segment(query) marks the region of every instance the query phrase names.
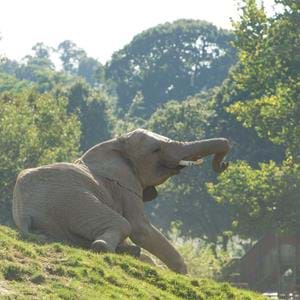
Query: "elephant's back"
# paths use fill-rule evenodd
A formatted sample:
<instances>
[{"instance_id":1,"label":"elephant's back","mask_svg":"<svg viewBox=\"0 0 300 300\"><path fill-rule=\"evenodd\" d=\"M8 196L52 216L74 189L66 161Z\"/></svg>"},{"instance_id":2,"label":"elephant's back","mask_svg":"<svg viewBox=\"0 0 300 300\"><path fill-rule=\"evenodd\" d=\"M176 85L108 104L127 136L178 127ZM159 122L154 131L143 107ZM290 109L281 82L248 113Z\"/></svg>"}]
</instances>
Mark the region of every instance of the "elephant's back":
<instances>
[{"instance_id":1,"label":"elephant's back","mask_svg":"<svg viewBox=\"0 0 300 300\"><path fill-rule=\"evenodd\" d=\"M65 214L67 214L66 209L72 207L71 203L76 200L77 194L87 192L95 194L98 192L98 183L87 170L74 164L64 163L55 164L24 170L18 176L14 190L13 201L13 217L16 224L19 228L25 231L30 227L32 220L38 228L44 222L58 224L59 220L63 219Z\"/></svg>"},{"instance_id":2,"label":"elephant's back","mask_svg":"<svg viewBox=\"0 0 300 300\"><path fill-rule=\"evenodd\" d=\"M61 193L63 194L71 190L75 190L83 188L97 188L98 182L94 178L89 172L88 170L81 167L75 164L67 163L58 163L49 165L42 166L37 168L27 169L21 172L18 177L16 182L16 186L19 186L22 192L22 193L33 196L33 195L40 196L44 194L48 194L49 192L56 193Z\"/></svg>"}]
</instances>

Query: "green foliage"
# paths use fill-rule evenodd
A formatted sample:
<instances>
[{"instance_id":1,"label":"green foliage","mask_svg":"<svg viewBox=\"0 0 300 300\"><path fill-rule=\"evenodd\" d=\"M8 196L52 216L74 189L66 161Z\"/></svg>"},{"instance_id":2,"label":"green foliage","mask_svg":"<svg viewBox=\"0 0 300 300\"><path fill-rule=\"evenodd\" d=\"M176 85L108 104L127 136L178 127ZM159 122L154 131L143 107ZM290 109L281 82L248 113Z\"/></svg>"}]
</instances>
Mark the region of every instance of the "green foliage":
<instances>
[{"instance_id":1,"label":"green foliage","mask_svg":"<svg viewBox=\"0 0 300 300\"><path fill-rule=\"evenodd\" d=\"M172 99L181 100L202 90L208 89L221 83L226 76L229 68L235 60L233 51L229 44L232 39L231 33L225 30L219 29L213 25L203 21L183 20L157 26L141 33L134 38L131 43L113 55L112 59L106 67L106 76L115 82L119 105L126 112L138 92L142 93L148 116L162 103Z\"/></svg>"},{"instance_id":2,"label":"green foliage","mask_svg":"<svg viewBox=\"0 0 300 300\"><path fill-rule=\"evenodd\" d=\"M160 134L165 135L172 139L185 141L201 139L205 134L205 130L208 125L209 119L214 113L211 103L206 99L204 95L199 94L189 98L182 102L173 100L168 102L162 107L157 109L151 116L147 122L147 127L155 132L159 132Z\"/></svg>"},{"instance_id":3,"label":"green foliage","mask_svg":"<svg viewBox=\"0 0 300 300\"><path fill-rule=\"evenodd\" d=\"M300 159L299 145L300 137L300 81L296 83L292 82L284 86L278 85L273 95L267 95L261 98L245 102L237 102L229 107L228 111L236 116L237 120L243 123L243 126L248 127L253 127L257 132L260 137L271 140L274 143L283 145L288 152L296 158Z\"/></svg>"},{"instance_id":4,"label":"green foliage","mask_svg":"<svg viewBox=\"0 0 300 300\"><path fill-rule=\"evenodd\" d=\"M8 73L1 73L0 71L0 94L4 92L10 91L11 92L16 93L16 94L25 90L29 87L30 87L30 83L24 80L20 80L15 77L15 76L7 74Z\"/></svg>"},{"instance_id":5,"label":"green foliage","mask_svg":"<svg viewBox=\"0 0 300 300\"><path fill-rule=\"evenodd\" d=\"M236 30L238 38L236 43L239 53L241 68L233 76L239 91L247 94L245 101L237 103L228 109L229 112L233 113L244 126L254 128L261 137L269 139L274 143L283 145L285 149L292 152L294 156L299 154L296 153L299 143L300 136L299 129L299 68L300 64L299 47L300 21L296 14L297 10L294 3L287 4L283 13L278 15L273 19L268 19L264 16L260 18L257 17L264 14L263 10L255 9L255 1L248 1L245 10L246 14L240 22L236 24ZM249 46L244 40L249 40L249 32L245 31L245 27L253 29L259 27L261 32L252 35L252 40L255 45ZM299 4L297 5L299 13Z\"/></svg>"},{"instance_id":6,"label":"green foliage","mask_svg":"<svg viewBox=\"0 0 300 300\"><path fill-rule=\"evenodd\" d=\"M4 58L0 62L0 74L3 73L11 75L22 81L34 82L37 89L41 92L51 91L53 89L57 86L73 84L74 78L82 78L90 85L95 88L99 88L106 85L104 73L104 68L100 62L93 58L87 56L84 50L77 47L75 43L67 40L61 43L58 47L58 49L51 48L42 43L38 43L32 47L32 54L24 57L21 62ZM62 62L64 69L63 71L57 71L51 56L56 53L60 54L60 58Z\"/></svg>"},{"instance_id":7,"label":"green foliage","mask_svg":"<svg viewBox=\"0 0 300 300\"><path fill-rule=\"evenodd\" d=\"M300 24L299 13L300 5L286 1L277 1L285 5L285 10L274 18L268 19L262 9L257 9L254 1L245 1L244 15L241 21L236 24L237 40L235 44L238 50L241 67L233 76L240 91L247 92L246 102L238 102L227 110L232 113L247 127L253 127L262 138L269 139L274 143L283 145L285 149L291 152L294 157L300 153L296 153L298 148L300 138L299 125L299 90L300 78L299 74L300 60L299 52L300 44L299 38L300 32Z\"/></svg>"},{"instance_id":8,"label":"green foliage","mask_svg":"<svg viewBox=\"0 0 300 300\"><path fill-rule=\"evenodd\" d=\"M0 74L1 82L3 78L3 85L1 84L0 92L11 90L19 91L25 86L35 87L39 92L45 92L50 91L57 85L68 84L71 80L70 76L66 74L57 71L49 67L49 65L41 63L40 66L40 60L32 56L28 56L20 63L15 62L8 59L4 59L0 64Z\"/></svg>"},{"instance_id":9,"label":"green foliage","mask_svg":"<svg viewBox=\"0 0 300 300\"><path fill-rule=\"evenodd\" d=\"M229 262L230 258L227 253L219 249L216 254L214 250L214 246L198 238L192 238L188 236L182 236L180 228L173 222L171 225L170 231L168 232L168 236L172 243L179 251L184 258L188 268L188 273L193 277L211 278L216 280L220 278L222 268Z\"/></svg>"},{"instance_id":10,"label":"green foliage","mask_svg":"<svg viewBox=\"0 0 300 300\"><path fill-rule=\"evenodd\" d=\"M25 56L25 60L30 60L31 62L31 64L39 65L41 68L45 68L54 70L55 67L54 64L51 59L51 55L54 49L53 49L49 47L43 43L36 43L32 48L34 55L29 55Z\"/></svg>"},{"instance_id":11,"label":"green foliage","mask_svg":"<svg viewBox=\"0 0 300 300\"><path fill-rule=\"evenodd\" d=\"M43 243L35 235L21 236L15 231L0 225L0 265L1 295L10 299L127 299L222 299L242 299L255 300L264 299L264 297L255 293L234 288L225 283L217 283L211 280L200 278L192 278L180 275L142 263L131 257L109 254L100 255L89 251L51 243ZM34 256L19 252L20 245L24 249L28 249L28 253L34 253ZM61 250L57 251L58 245Z\"/></svg>"},{"instance_id":12,"label":"green foliage","mask_svg":"<svg viewBox=\"0 0 300 300\"><path fill-rule=\"evenodd\" d=\"M77 46L75 43L69 40L64 40L66 41L61 42L56 50L59 55L61 61L65 72L70 75L83 78L85 79L87 83L93 87L99 87L105 83L105 71L103 65L97 60L91 57L88 57L85 51Z\"/></svg>"},{"instance_id":13,"label":"green foliage","mask_svg":"<svg viewBox=\"0 0 300 300\"><path fill-rule=\"evenodd\" d=\"M275 145L265 138L267 134L257 136L257 123L245 128L237 121L235 117L224 110L224 107L239 101L240 107L244 107L246 101L274 96L277 90L288 86L297 82L296 75L299 68L299 56L297 55L299 47L299 25L296 16L291 16L279 14L273 18L267 17L263 7L258 7L255 0L242 1L242 16L240 20L234 24L236 38L233 43L236 49L239 60L237 65L231 71L227 79L215 97L215 108L217 112L217 118L214 122L221 136L229 137L233 146L231 157L239 159L245 159L253 166L257 166L257 162L273 160L280 162L284 156L284 147L280 145ZM290 21L287 20L291 17Z\"/></svg>"},{"instance_id":14,"label":"green foliage","mask_svg":"<svg viewBox=\"0 0 300 300\"><path fill-rule=\"evenodd\" d=\"M233 74L238 89L242 92L248 91L247 100L260 98L266 95L272 95L276 91L278 84L285 86L298 81L300 61L299 50L300 45L299 36L300 31L299 27L300 23L299 14L299 3L297 4L298 10L294 11L291 7L287 5L283 13L278 14L272 18L267 18L263 9L257 8L254 0L245 0L244 14L241 20L235 24L235 32L237 36L235 46L238 51L239 61L241 68Z\"/></svg>"},{"instance_id":15,"label":"green foliage","mask_svg":"<svg viewBox=\"0 0 300 300\"><path fill-rule=\"evenodd\" d=\"M51 55L54 50L47 46L42 43L38 43L32 47L33 55L28 55L24 57L21 63L7 59L0 65L0 70L15 76L20 80L25 80L30 82L34 82L37 89L41 92L50 91L57 83L61 82L67 83L67 76L61 73L56 71L54 64L51 59Z\"/></svg>"},{"instance_id":16,"label":"green foliage","mask_svg":"<svg viewBox=\"0 0 300 300\"><path fill-rule=\"evenodd\" d=\"M133 130L137 128L141 128L144 127L147 121L147 111L142 93L141 92L137 92L137 93L129 107L128 111L124 114L122 118L115 117L114 128L114 135L116 135L117 136ZM122 110L118 109L118 105L115 110L115 115L118 116Z\"/></svg>"},{"instance_id":17,"label":"green foliage","mask_svg":"<svg viewBox=\"0 0 300 300\"><path fill-rule=\"evenodd\" d=\"M85 79L87 83L94 87L97 87L102 84L105 83L105 72L104 68L100 62L93 58L89 57L84 57L80 59L78 66L77 75Z\"/></svg>"},{"instance_id":18,"label":"green foliage","mask_svg":"<svg viewBox=\"0 0 300 300\"><path fill-rule=\"evenodd\" d=\"M5 73L7 75L16 75L16 71L19 66L19 63L17 61L8 59L7 57L1 57L0 62L0 71L1 73Z\"/></svg>"},{"instance_id":19,"label":"green foliage","mask_svg":"<svg viewBox=\"0 0 300 300\"><path fill-rule=\"evenodd\" d=\"M66 99L52 96L51 94L39 94L32 90L26 90L16 95L12 94L2 94L0 100L0 169L1 185L0 194L2 210L4 206L8 206L12 194L12 190L17 174L23 169L59 161L69 161L74 159L78 154L78 146L80 134L79 124L76 117L67 115L66 108L67 104ZM1 221L7 220L9 211L1 215Z\"/></svg>"},{"instance_id":20,"label":"green foliage","mask_svg":"<svg viewBox=\"0 0 300 300\"><path fill-rule=\"evenodd\" d=\"M111 134L110 132L111 128L111 117L109 114L108 106L112 104L112 98L103 90L93 90L84 82L79 80L72 85L66 93L68 99L67 112L77 114L81 124L81 131L80 148L84 151L97 144L110 138Z\"/></svg>"},{"instance_id":21,"label":"green foliage","mask_svg":"<svg viewBox=\"0 0 300 300\"><path fill-rule=\"evenodd\" d=\"M287 159L280 167L273 162L260 164L260 169L252 169L246 162L240 161L231 166L227 172L221 174L218 184L208 184L210 193L214 196L217 201L226 205L232 210L232 231L242 236L257 239L265 233L271 231L278 230L297 231L300 225L300 207L299 200L300 170L299 165L294 164L291 159Z\"/></svg>"},{"instance_id":22,"label":"green foliage","mask_svg":"<svg viewBox=\"0 0 300 300\"><path fill-rule=\"evenodd\" d=\"M299 203L298 199L300 183L299 152L300 135L299 126L299 84L300 80L299 71L300 60L299 47L300 21L299 17L300 5L289 1L276 1L285 5L283 11L268 19L262 9L257 8L255 0L244 0L243 16L240 21L235 24L235 30L237 37L235 44L238 50L239 66L231 72L231 81L235 98L238 102L227 101L230 105L226 110L232 114L246 127L254 129L260 137L280 145L285 149L286 157L282 163L269 162L261 165L254 170L245 162L236 163L224 174L220 176L220 182L216 185L209 185L210 192L216 199L230 207L232 214L232 229L235 233L257 238L269 230L282 230L294 232L299 229Z\"/></svg>"},{"instance_id":23,"label":"green foliage","mask_svg":"<svg viewBox=\"0 0 300 300\"><path fill-rule=\"evenodd\" d=\"M65 71L71 73L71 74L76 72L76 70L78 67L80 60L86 57L86 52L82 49L78 47L75 43L69 40L64 40L66 41L61 42L58 47L58 51Z\"/></svg>"}]
</instances>

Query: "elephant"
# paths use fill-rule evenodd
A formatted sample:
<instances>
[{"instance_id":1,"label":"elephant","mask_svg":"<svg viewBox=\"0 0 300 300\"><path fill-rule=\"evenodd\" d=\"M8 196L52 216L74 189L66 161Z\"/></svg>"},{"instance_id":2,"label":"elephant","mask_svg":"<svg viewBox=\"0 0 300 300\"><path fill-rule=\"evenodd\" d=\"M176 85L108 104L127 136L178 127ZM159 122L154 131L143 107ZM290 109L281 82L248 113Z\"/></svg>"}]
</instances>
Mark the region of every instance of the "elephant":
<instances>
[{"instance_id":1,"label":"elephant","mask_svg":"<svg viewBox=\"0 0 300 300\"><path fill-rule=\"evenodd\" d=\"M209 155L213 155L212 167L215 172L221 173L228 167L228 163L223 161L230 148L228 140L224 138L216 138L187 142L176 141L144 129L138 129L96 145L87 151L77 160L73 163L56 163L23 170L18 176L14 187L12 208L14 221L17 227L23 232L38 231L48 236L93 250L97 252L122 252L131 249L138 257L140 248L147 250L162 261L172 270L178 273L186 274L187 270L184 260L162 233L152 225L144 211L144 202L153 200L157 195L156 187L164 182L170 177L179 173L185 166L179 162L194 161ZM134 243L131 247L124 242L128 238Z\"/></svg>"}]
</instances>

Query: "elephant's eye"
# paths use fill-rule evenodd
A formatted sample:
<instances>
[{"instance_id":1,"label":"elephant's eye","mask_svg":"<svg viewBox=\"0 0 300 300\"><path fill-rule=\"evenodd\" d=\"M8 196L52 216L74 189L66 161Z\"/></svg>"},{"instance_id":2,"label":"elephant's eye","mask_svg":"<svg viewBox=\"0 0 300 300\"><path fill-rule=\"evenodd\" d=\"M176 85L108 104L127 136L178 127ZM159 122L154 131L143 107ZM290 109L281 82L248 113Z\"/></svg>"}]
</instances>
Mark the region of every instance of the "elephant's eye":
<instances>
[{"instance_id":1,"label":"elephant's eye","mask_svg":"<svg viewBox=\"0 0 300 300\"><path fill-rule=\"evenodd\" d=\"M152 153L156 153L160 152L161 148L159 147L155 148L152 152Z\"/></svg>"}]
</instances>

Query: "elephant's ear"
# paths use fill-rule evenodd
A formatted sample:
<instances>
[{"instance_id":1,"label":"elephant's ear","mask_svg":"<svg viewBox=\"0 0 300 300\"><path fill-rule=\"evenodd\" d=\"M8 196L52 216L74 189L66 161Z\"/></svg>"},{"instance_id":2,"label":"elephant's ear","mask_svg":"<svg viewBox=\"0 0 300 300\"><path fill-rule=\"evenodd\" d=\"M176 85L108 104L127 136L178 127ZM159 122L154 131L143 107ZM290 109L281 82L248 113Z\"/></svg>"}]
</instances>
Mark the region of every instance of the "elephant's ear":
<instances>
[{"instance_id":1,"label":"elephant's ear","mask_svg":"<svg viewBox=\"0 0 300 300\"><path fill-rule=\"evenodd\" d=\"M152 186L145 188L143 191L143 202L146 202L151 201L156 198L158 194L156 188L153 186Z\"/></svg>"}]
</instances>

